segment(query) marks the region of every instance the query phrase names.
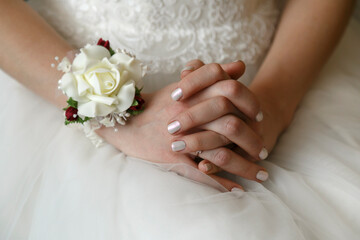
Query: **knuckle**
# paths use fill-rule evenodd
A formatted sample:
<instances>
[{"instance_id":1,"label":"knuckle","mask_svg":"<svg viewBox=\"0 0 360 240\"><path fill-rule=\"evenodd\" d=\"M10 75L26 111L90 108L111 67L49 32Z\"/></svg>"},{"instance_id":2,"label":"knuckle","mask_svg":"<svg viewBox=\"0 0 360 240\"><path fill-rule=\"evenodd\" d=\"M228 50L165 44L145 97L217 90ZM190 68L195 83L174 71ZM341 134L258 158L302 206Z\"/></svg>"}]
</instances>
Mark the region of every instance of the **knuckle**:
<instances>
[{"instance_id":1,"label":"knuckle","mask_svg":"<svg viewBox=\"0 0 360 240\"><path fill-rule=\"evenodd\" d=\"M186 111L181 115L183 116L179 119L181 119L185 120L181 122L186 122L186 126L187 125L190 127L195 125L196 123L195 117L191 111Z\"/></svg>"},{"instance_id":2,"label":"knuckle","mask_svg":"<svg viewBox=\"0 0 360 240\"><path fill-rule=\"evenodd\" d=\"M221 112L226 111L230 111L231 107L231 103L230 102L226 97L221 96L216 98L215 98L213 102L214 103L213 105L215 109L215 110L219 111L220 110Z\"/></svg>"},{"instance_id":3,"label":"knuckle","mask_svg":"<svg viewBox=\"0 0 360 240\"><path fill-rule=\"evenodd\" d=\"M225 145L232 143L231 142L228 138L220 134L219 136L220 140L224 146Z\"/></svg>"},{"instance_id":4,"label":"knuckle","mask_svg":"<svg viewBox=\"0 0 360 240\"><path fill-rule=\"evenodd\" d=\"M231 136L238 134L243 125L241 121L237 118L233 116L231 116L226 119L224 127L225 134Z\"/></svg>"},{"instance_id":5,"label":"knuckle","mask_svg":"<svg viewBox=\"0 0 360 240\"><path fill-rule=\"evenodd\" d=\"M224 74L224 72L221 66L219 65L221 64L216 63L212 63L208 65L209 70L211 73L212 74L217 78L223 78Z\"/></svg>"},{"instance_id":6,"label":"knuckle","mask_svg":"<svg viewBox=\"0 0 360 240\"><path fill-rule=\"evenodd\" d=\"M216 153L214 157L214 163L219 167L227 165L230 161L231 157L231 155L228 149L224 148L220 148Z\"/></svg>"},{"instance_id":7,"label":"knuckle","mask_svg":"<svg viewBox=\"0 0 360 240\"><path fill-rule=\"evenodd\" d=\"M231 80L224 83L224 91L227 96L231 98L235 98L242 94L243 90L244 90L244 86L239 82L235 80Z\"/></svg>"}]
</instances>

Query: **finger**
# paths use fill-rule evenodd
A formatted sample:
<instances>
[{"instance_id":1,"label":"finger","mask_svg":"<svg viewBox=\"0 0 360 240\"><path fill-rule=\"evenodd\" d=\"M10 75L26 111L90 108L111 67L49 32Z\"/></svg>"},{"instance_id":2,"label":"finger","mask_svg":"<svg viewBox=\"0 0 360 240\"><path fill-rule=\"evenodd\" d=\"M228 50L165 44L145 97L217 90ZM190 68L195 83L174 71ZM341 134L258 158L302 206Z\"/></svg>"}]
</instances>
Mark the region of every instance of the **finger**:
<instances>
[{"instance_id":1,"label":"finger","mask_svg":"<svg viewBox=\"0 0 360 240\"><path fill-rule=\"evenodd\" d=\"M203 125L201 128L207 130L213 131L225 137L237 145L246 152L252 157L258 160L263 160L267 158L268 152L264 145L263 139L250 128L244 121L233 115L229 114L213 121Z\"/></svg>"},{"instance_id":2,"label":"finger","mask_svg":"<svg viewBox=\"0 0 360 240\"><path fill-rule=\"evenodd\" d=\"M208 175L218 182L223 186L229 191L234 191L234 189L239 189L243 191L244 191L244 188L240 185L230 180L214 175Z\"/></svg>"},{"instance_id":3,"label":"finger","mask_svg":"<svg viewBox=\"0 0 360 240\"><path fill-rule=\"evenodd\" d=\"M212 121L230 113L237 115L241 115L241 114L226 97L218 96L217 97L211 98L197 104L184 111L179 114L174 118L170 120L167 128L169 133L171 134L184 132L188 130Z\"/></svg>"},{"instance_id":4,"label":"finger","mask_svg":"<svg viewBox=\"0 0 360 240\"><path fill-rule=\"evenodd\" d=\"M227 138L215 132L211 131L203 131L191 134L180 137L173 140L171 145L172 151L184 153L193 153L202 150L208 150L217 148L228 144L231 143Z\"/></svg>"},{"instance_id":5,"label":"finger","mask_svg":"<svg viewBox=\"0 0 360 240\"><path fill-rule=\"evenodd\" d=\"M210 98L218 96L222 96L226 98L241 112L248 118L254 121L259 122L263 120L263 114L261 110L260 104L256 96L244 85L240 82L232 79L218 82L211 86L201 91L197 94L189 98L187 102L192 105Z\"/></svg>"},{"instance_id":6,"label":"finger","mask_svg":"<svg viewBox=\"0 0 360 240\"><path fill-rule=\"evenodd\" d=\"M214 174L219 172L223 170L222 169L211 162L207 160L202 160L202 161L198 163L198 169L203 172L207 174Z\"/></svg>"},{"instance_id":7,"label":"finger","mask_svg":"<svg viewBox=\"0 0 360 240\"><path fill-rule=\"evenodd\" d=\"M221 66L226 73L233 79L237 80L239 78L244 74L246 67L244 62L240 60L234 62L225 64L221 64Z\"/></svg>"},{"instance_id":8,"label":"finger","mask_svg":"<svg viewBox=\"0 0 360 240\"><path fill-rule=\"evenodd\" d=\"M227 79L230 79L230 76L224 71L220 65L216 63L211 63L213 64L208 64L201 67L195 71L192 72L185 77L178 83L176 87L171 94L172 99L176 101L185 99L191 96L205 88L215 83L215 82Z\"/></svg>"},{"instance_id":9,"label":"finger","mask_svg":"<svg viewBox=\"0 0 360 240\"><path fill-rule=\"evenodd\" d=\"M240 155L244 158L248 160L253 162L257 162L260 161L259 158L254 158L251 156L245 151L236 145L233 149L232 147L232 151L233 151L239 155Z\"/></svg>"},{"instance_id":10,"label":"finger","mask_svg":"<svg viewBox=\"0 0 360 240\"><path fill-rule=\"evenodd\" d=\"M252 180L259 182L267 181L268 177L268 173L266 169L252 162L248 161L235 153L229 149L223 147L217 149L204 151L198 155L202 158L210 161L216 165L224 170L242 177L247 179Z\"/></svg>"},{"instance_id":11,"label":"finger","mask_svg":"<svg viewBox=\"0 0 360 240\"><path fill-rule=\"evenodd\" d=\"M233 79L237 79L241 77L245 71L245 64L240 59L239 61L223 64L221 64L221 66L226 73ZM182 79L186 76L193 71L197 70L199 68L205 64L201 61L197 59L194 60L190 61L189 61L182 70L181 73L181 79Z\"/></svg>"},{"instance_id":12,"label":"finger","mask_svg":"<svg viewBox=\"0 0 360 240\"><path fill-rule=\"evenodd\" d=\"M181 75L180 73L181 79L182 79L186 76L193 71L194 71L203 66L204 65L205 65L201 60L197 59L189 61L181 71Z\"/></svg>"},{"instance_id":13,"label":"finger","mask_svg":"<svg viewBox=\"0 0 360 240\"><path fill-rule=\"evenodd\" d=\"M213 175L208 175L211 177L215 180L220 184L225 187L228 191L231 191L235 189L239 189L243 191L244 191L243 187L240 185L227 179ZM174 162L179 162L188 164L196 168L197 167L194 161L188 157L184 154L180 154L175 157L174 158ZM185 168L179 167L181 168L174 168L171 170L183 176L187 176L187 170ZM201 182L201 179L196 179L196 177L191 179ZM191 176L188 176L189 177L191 178Z\"/></svg>"}]
</instances>

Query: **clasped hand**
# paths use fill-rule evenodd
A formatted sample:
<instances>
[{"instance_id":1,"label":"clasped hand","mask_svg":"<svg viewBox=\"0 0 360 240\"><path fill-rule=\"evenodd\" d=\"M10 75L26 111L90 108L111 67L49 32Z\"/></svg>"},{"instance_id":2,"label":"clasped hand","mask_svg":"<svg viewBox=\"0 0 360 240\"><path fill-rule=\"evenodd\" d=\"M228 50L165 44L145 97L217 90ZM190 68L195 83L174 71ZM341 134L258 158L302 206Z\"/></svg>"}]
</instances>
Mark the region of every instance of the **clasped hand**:
<instances>
[{"instance_id":1,"label":"clasped hand","mask_svg":"<svg viewBox=\"0 0 360 240\"><path fill-rule=\"evenodd\" d=\"M110 129L106 128L100 129L98 133L108 142L128 155L159 163L172 163L181 162L186 163L207 173L229 190L235 187L242 188L241 186L226 179L214 175L217 171L222 170L238 175L244 178L261 182L266 180L268 176L267 171L255 162L267 158L267 150L262 136L262 127L263 113L258 99L248 88L236 80L244 73L245 67L244 63L240 61L223 65L215 64L204 64L198 60L188 62L186 70L181 73L181 81L170 85L154 93L142 95L146 102L146 110L141 114L131 119L125 127L119 127L119 132L115 133ZM195 154L203 159L199 164L194 161Z\"/></svg>"}]
</instances>

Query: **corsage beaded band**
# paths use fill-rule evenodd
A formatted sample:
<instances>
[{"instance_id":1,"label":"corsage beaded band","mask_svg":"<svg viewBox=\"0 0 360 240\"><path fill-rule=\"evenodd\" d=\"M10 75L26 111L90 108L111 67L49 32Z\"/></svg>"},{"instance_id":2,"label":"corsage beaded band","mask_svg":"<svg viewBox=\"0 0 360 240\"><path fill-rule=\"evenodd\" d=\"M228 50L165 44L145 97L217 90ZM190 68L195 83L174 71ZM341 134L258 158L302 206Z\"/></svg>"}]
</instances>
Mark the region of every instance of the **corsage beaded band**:
<instances>
[{"instance_id":1,"label":"corsage beaded band","mask_svg":"<svg viewBox=\"0 0 360 240\"><path fill-rule=\"evenodd\" d=\"M115 128L116 122L124 126L129 116L141 113L144 109L144 101L140 93L142 89L142 78L145 74L146 67L133 55L124 50L117 49L114 51L110 46L109 41L105 41L100 38L97 44L91 45L89 44L80 49L80 53L76 55L72 63L70 62L69 58L64 57L57 67L58 70L64 72L64 74L59 81L58 87L68 98L67 102L68 106L64 108L65 114L65 124L75 123L79 123L83 125L86 134L97 147L102 143L102 139L97 136L94 131L102 126ZM54 58L58 61L58 56Z\"/></svg>"}]
</instances>

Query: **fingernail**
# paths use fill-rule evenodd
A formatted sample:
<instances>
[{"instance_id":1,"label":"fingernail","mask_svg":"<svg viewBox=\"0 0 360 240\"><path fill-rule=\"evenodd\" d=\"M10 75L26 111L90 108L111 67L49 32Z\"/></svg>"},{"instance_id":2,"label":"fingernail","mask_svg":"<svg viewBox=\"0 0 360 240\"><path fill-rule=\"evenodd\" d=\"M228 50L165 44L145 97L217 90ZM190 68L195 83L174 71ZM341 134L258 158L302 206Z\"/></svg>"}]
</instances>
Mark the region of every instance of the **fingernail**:
<instances>
[{"instance_id":1,"label":"fingernail","mask_svg":"<svg viewBox=\"0 0 360 240\"><path fill-rule=\"evenodd\" d=\"M244 192L244 190L240 188L235 187L231 189L231 192L240 192L238 191L243 192Z\"/></svg>"},{"instance_id":2,"label":"fingernail","mask_svg":"<svg viewBox=\"0 0 360 240\"><path fill-rule=\"evenodd\" d=\"M188 71L186 70L191 71L195 69L193 66L192 66L188 66L184 67L181 71L181 73L184 71Z\"/></svg>"},{"instance_id":3,"label":"fingernail","mask_svg":"<svg viewBox=\"0 0 360 240\"><path fill-rule=\"evenodd\" d=\"M185 149L186 145L184 141L176 141L174 142L173 142L171 146L173 151L180 151L184 149Z\"/></svg>"},{"instance_id":4,"label":"fingernail","mask_svg":"<svg viewBox=\"0 0 360 240\"><path fill-rule=\"evenodd\" d=\"M261 122L263 119L263 114L261 110L256 116L256 120L257 122Z\"/></svg>"},{"instance_id":5,"label":"fingernail","mask_svg":"<svg viewBox=\"0 0 360 240\"><path fill-rule=\"evenodd\" d=\"M234 61L234 63L238 62L242 62L242 60L238 60Z\"/></svg>"},{"instance_id":6,"label":"fingernail","mask_svg":"<svg viewBox=\"0 0 360 240\"><path fill-rule=\"evenodd\" d=\"M179 129L180 131L181 126L179 121L175 121L171 123L170 123L167 127L169 133L172 134L178 131Z\"/></svg>"},{"instance_id":7,"label":"fingernail","mask_svg":"<svg viewBox=\"0 0 360 240\"><path fill-rule=\"evenodd\" d=\"M268 179L269 175L266 171L261 170L257 173L256 178L261 181L266 181Z\"/></svg>"},{"instance_id":8,"label":"fingernail","mask_svg":"<svg viewBox=\"0 0 360 240\"><path fill-rule=\"evenodd\" d=\"M175 101L178 101L183 95L182 90L181 88L179 88L175 89L171 94L171 98Z\"/></svg>"},{"instance_id":9,"label":"fingernail","mask_svg":"<svg viewBox=\"0 0 360 240\"><path fill-rule=\"evenodd\" d=\"M259 157L261 160L265 160L268 156L268 152L266 148L262 148L261 152L259 153Z\"/></svg>"},{"instance_id":10,"label":"fingernail","mask_svg":"<svg viewBox=\"0 0 360 240\"><path fill-rule=\"evenodd\" d=\"M204 165L206 173L207 172L209 172L212 168L212 164L208 163L204 164Z\"/></svg>"}]
</instances>

